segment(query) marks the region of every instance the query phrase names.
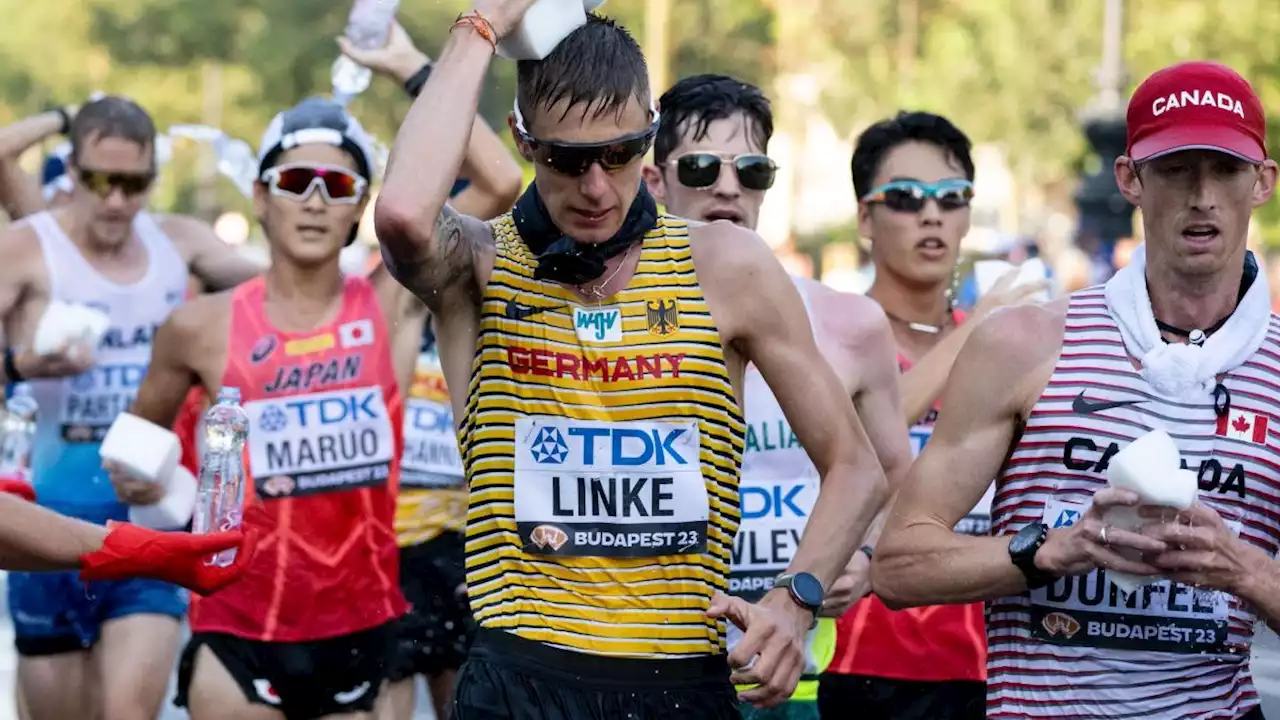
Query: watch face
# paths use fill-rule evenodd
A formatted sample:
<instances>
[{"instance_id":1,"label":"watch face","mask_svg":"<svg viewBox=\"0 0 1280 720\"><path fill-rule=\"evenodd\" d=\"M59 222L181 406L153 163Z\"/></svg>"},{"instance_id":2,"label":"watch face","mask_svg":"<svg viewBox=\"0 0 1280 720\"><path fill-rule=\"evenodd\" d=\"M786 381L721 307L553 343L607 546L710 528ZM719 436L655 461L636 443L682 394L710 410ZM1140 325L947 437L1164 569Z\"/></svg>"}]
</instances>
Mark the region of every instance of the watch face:
<instances>
[{"instance_id":1,"label":"watch face","mask_svg":"<svg viewBox=\"0 0 1280 720\"><path fill-rule=\"evenodd\" d=\"M811 574L805 573L797 573L792 580L792 587L802 602L809 606L816 607L822 604L824 596L824 592L821 582Z\"/></svg>"},{"instance_id":2,"label":"watch face","mask_svg":"<svg viewBox=\"0 0 1280 720\"><path fill-rule=\"evenodd\" d=\"M1009 552L1014 555L1025 553L1034 546L1040 534L1041 530L1040 526L1035 523L1026 526L1016 533L1012 539L1009 546Z\"/></svg>"}]
</instances>

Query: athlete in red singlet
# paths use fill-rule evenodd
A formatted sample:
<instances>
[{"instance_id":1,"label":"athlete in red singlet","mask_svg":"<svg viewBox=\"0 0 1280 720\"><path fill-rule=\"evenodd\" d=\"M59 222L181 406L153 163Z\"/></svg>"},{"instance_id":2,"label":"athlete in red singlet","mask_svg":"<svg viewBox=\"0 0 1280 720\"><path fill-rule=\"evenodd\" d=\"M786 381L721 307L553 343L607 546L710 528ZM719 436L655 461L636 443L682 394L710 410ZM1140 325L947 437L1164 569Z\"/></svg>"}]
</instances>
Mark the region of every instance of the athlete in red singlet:
<instances>
[{"instance_id":1,"label":"athlete in red singlet","mask_svg":"<svg viewBox=\"0 0 1280 720\"><path fill-rule=\"evenodd\" d=\"M152 365L132 411L161 425L170 424L194 383L211 396L222 386L239 387L250 423L246 461L251 480L246 500L265 511L247 526L262 531L258 552L234 586L201 601L191 614L193 635L180 663L178 704L187 706L194 720L368 717L385 679L397 620L407 608L398 584L398 550L393 529L403 413L399 386L411 369L396 367L391 331L410 316L413 297L383 273L377 282L341 275L339 251L353 237L366 200L373 159L364 131L341 107L327 100L311 99L276 117L263 140L255 200L272 252L268 274L228 293L202 296L182 308L158 331Z\"/></svg>"},{"instance_id":2,"label":"athlete in red singlet","mask_svg":"<svg viewBox=\"0 0 1280 720\"><path fill-rule=\"evenodd\" d=\"M963 314L952 310L948 291L957 263L961 240L968 230L974 168L968 138L944 118L924 113L905 113L870 127L858 140L852 163L854 185L860 199L859 230L870 239L877 274L868 295L880 304L891 324L898 349L903 409L909 424L913 455L928 441L938 412L936 400L972 325L960 326ZM824 716L840 717L856 706L862 718L902 720L954 720L985 717L986 640L983 606L979 603L890 611L877 597L868 596L838 620L836 654L819 686L819 707ZM974 314L980 318L1001 305L1018 302L1043 288L1038 285L1009 289L1016 275L1010 274L982 299ZM984 535L989 529L990 495L961 524L960 530ZM862 551L872 555L878 522Z\"/></svg>"}]
</instances>

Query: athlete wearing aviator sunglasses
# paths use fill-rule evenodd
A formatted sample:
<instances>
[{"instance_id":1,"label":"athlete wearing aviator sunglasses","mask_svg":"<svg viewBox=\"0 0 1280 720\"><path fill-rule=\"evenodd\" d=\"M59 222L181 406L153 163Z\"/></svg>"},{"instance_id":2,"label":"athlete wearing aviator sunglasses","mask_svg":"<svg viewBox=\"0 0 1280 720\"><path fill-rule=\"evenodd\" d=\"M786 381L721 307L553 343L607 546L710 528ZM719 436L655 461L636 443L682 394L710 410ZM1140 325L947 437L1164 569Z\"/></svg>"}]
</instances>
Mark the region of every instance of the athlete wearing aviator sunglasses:
<instances>
[{"instance_id":1,"label":"athlete wearing aviator sunglasses","mask_svg":"<svg viewBox=\"0 0 1280 720\"><path fill-rule=\"evenodd\" d=\"M388 269L428 305L436 323L441 361L451 393L471 502L466 525L467 592L479 629L454 691L454 716L608 720L626 715L643 720L739 718L734 681L753 686L741 698L764 707L789 696L803 670L801 643L828 588L850 557L884 479L838 380L817 352L799 293L768 247L753 231L728 223L692 224L661 212L641 181L642 157L656 122L645 62L635 38L608 19L593 14L542 60L518 63L518 117L510 118L519 151L534 162L535 180L509 214L486 223L459 214L445 203L464 154L481 86L498 41L519 24L530 0L478 0L479 10L461 16L397 138L375 217ZM789 567L792 577L755 603L724 595L738 514L737 482L744 432L738 394L747 364L755 365L786 407L796 436L813 453L823 495ZM586 467L604 483L635 475L636 455L608 450L608 438L654 438L654 451L645 457L654 471L675 472L662 493L642 494L648 523L635 525L634 510L589 501L590 488L552 481L554 466ZM726 658L722 648L726 621L744 629L743 640Z\"/></svg>"}]
</instances>

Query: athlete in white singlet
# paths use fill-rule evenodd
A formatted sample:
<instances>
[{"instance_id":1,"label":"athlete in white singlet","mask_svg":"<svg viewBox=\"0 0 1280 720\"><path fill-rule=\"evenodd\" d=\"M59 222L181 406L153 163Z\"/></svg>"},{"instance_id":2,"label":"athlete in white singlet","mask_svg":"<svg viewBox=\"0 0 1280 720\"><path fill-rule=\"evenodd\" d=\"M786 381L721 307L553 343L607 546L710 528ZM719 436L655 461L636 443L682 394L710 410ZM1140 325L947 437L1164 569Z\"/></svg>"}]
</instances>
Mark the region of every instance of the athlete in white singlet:
<instances>
[{"instance_id":1,"label":"athlete in white singlet","mask_svg":"<svg viewBox=\"0 0 1280 720\"><path fill-rule=\"evenodd\" d=\"M259 271L214 235L207 225L186 217L155 217L142 212L155 176L155 126L144 110L124 98L106 97L82 107L70 129L73 150L68 169L75 185L70 201L55 211L37 213L8 228L1 239L7 258L0 266L0 312L8 341L3 369L6 382L29 380L40 406L32 467L37 502L62 514L98 524L128 518L127 505L158 502L164 489L149 483L126 487L114 485L101 465L98 445L116 415L126 409L148 367L153 331L186 296L189 269L212 287L228 287ZM20 658L19 680L33 719L89 717L92 707L104 707L108 717L155 716L167 688L168 672L174 661L187 597L174 585L143 579L92 583L87 591L73 573L10 574L9 599ZM89 305L106 313L112 322L98 346L38 356L29 347L42 314L53 300Z\"/></svg>"},{"instance_id":2,"label":"athlete in white singlet","mask_svg":"<svg viewBox=\"0 0 1280 720\"><path fill-rule=\"evenodd\" d=\"M1280 404L1273 381L1280 369L1280 319L1270 313L1267 282L1245 245L1250 214L1273 196L1278 168L1266 155L1264 110L1247 81L1223 65L1193 61L1152 74L1135 92L1127 111L1128 151L1114 165L1119 189L1142 213L1146 244L1105 287L1083 290L1050 305L1008 308L982 323L961 353L942 402L947 411L908 477L880 544L873 568L875 591L893 607L990 599L988 718L1117 717L1183 720L1262 717L1247 663L1256 620L1280 623L1280 571L1273 559L1280 537ZM1169 433L1182 463L1199 477L1198 500L1187 510L1139 506L1140 526L1116 527L1110 509L1139 505L1138 494L1107 487L1109 465L1131 442L1157 428ZM951 527L978 498L992 475L998 476L993 518L995 538L957 535ZM1138 576L1137 589L1127 595L1116 573ZM1176 466L1180 459L1152 457L1143 467ZM1169 469L1152 479L1172 482Z\"/></svg>"},{"instance_id":3,"label":"athlete in white singlet","mask_svg":"<svg viewBox=\"0 0 1280 720\"><path fill-rule=\"evenodd\" d=\"M682 79L659 99L663 116L655 144L655 165L644 168L649 190L674 214L700 222L727 220L754 229L765 194L773 182L775 165L766 154L773 124L770 103L757 87L732 78L718 75L701 75ZM733 548L729 591L753 601L764 595L790 562L818 495L820 477L797 438L774 395L754 365L745 372L743 393L747 432L740 479L741 522ZM876 304L864 297L835 291L808 278L793 277L813 328L817 345L853 400L888 479L904 471L910 460L899 401L890 327ZM817 676L829 662L834 648L834 620L869 589L869 557L857 552L845 572L830 588L819 623L808 635L804 674L789 702L772 710L758 710L745 702L741 708L744 718L817 719ZM731 626L728 642L731 648L740 636Z\"/></svg>"}]
</instances>

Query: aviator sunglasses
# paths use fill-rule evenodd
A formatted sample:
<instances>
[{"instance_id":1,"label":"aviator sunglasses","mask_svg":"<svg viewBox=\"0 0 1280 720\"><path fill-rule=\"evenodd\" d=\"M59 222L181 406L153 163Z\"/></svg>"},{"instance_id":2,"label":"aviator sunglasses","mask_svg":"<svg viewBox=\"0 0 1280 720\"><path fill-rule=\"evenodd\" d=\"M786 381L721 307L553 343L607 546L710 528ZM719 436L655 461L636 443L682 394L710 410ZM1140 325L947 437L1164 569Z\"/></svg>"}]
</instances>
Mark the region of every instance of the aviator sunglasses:
<instances>
[{"instance_id":1,"label":"aviator sunglasses","mask_svg":"<svg viewBox=\"0 0 1280 720\"><path fill-rule=\"evenodd\" d=\"M514 105L515 130L520 140L528 149L531 160L569 177L581 177L596 163L607 172L619 170L648 152L659 127L659 114L655 107L649 108L654 120L649 127L641 131L608 141L597 143L581 143L539 140L531 136L526 129L518 104Z\"/></svg>"},{"instance_id":2,"label":"aviator sunglasses","mask_svg":"<svg viewBox=\"0 0 1280 720\"><path fill-rule=\"evenodd\" d=\"M110 196L114 190L118 189L127 197L134 197L147 191L153 183L156 176L155 172L135 173L125 173L101 171L83 168L79 168L78 173L81 184L96 196L104 199Z\"/></svg>"},{"instance_id":3,"label":"aviator sunglasses","mask_svg":"<svg viewBox=\"0 0 1280 720\"><path fill-rule=\"evenodd\" d=\"M288 164L269 168L262 177L272 195L305 201L318 185L326 204L353 204L360 201L367 186L367 181L345 168L323 165L301 164Z\"/></svg>"},{"instance_id":4,"label":"aviator sunglasses","mask_svg":"<svg viewBox=\"0 0 1280 720\"><path fill-rule=\"evenodd\" d=\"M914 181L894 181L876 188L863 197L861 201L867 203L880 203L892 210L902 212L920 212L929 198L935 199L940 210L946 211L957 210L968 206L973 196L973 184L966 180L953 179L931 184Z\"/></svg>"},{"instance_id":5,"label":"aviator sunglasses","mask_svg":"<svg viewBox=\"0 0 1280 720\"><path fill-rule=\"evenodd\" d=\"M764 191L770 189L774 183L777 167L776 163L766 155L758 154L744 154L731 158L723 157L712 153L698 152L683 155L667 163L675 165L677 179L683 186L695 189L709 188L717 182L723 165L729 164L736 173L739 185L746 190Z\"/></svg>"}]
</instances>

